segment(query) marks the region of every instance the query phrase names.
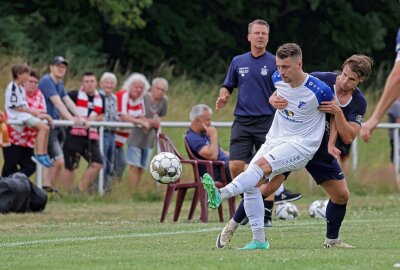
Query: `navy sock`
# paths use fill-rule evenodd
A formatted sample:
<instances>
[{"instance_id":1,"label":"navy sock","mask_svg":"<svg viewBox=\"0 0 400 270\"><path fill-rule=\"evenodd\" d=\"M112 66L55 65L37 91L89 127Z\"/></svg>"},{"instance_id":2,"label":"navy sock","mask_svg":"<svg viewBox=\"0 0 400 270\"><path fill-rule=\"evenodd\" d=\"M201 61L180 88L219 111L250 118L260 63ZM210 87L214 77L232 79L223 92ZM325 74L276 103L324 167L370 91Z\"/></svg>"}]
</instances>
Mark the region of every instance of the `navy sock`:
<instances>
[{"instance_id":1,"label":"navy sock","mask_svg":"<svg viewBox=\"0 0 400 270\"><path fill-rule=\"evenodd\" d=\"M337 239L339 236L339 231L346 212L346 208L347 204L343 205L339 205L334 203L330 200L329 201L326 210L327 228L326 237L329 239Z\"/></svg>"},{"instance_id":2,"label":"navy sock","mask_svg":"<svg viewBox=\"0 0 400 270\"><path fill-rule=\"evenodd\" d=\"M263 200L265 212L265 217L269 218L267 219L272 219L272 211L274 203L273 201L269 201ZM263 198L264 200L264 197Z\"/></svg>"},{"instance_id":3,"label":"navy sock","mask_svg":"<svg viewBox=\"0 0 400 270\"><path fill-rule=\"evenodd\" d=\"M242 199L239 204L233 217L233 219L236 223L240 223L246 216L246 213L244 207L244 200Z\"/></svg>"}]
</instances>

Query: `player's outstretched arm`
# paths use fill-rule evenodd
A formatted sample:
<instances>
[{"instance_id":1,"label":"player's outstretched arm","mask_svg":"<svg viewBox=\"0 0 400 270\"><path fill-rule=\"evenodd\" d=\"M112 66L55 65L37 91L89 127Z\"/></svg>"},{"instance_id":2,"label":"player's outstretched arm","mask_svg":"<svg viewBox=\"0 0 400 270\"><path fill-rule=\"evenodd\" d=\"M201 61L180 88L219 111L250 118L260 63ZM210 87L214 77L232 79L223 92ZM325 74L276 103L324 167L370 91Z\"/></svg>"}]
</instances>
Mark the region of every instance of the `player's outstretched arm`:
<instances>
[{"instance_id":1,"label":"player's outstretched arm","mask_svg":"<svg viewBox=\"0 0 400 270\"><path fill-rule=\"evenodd\" d=\"M396 99L400 97L400 91L397 90L400 84L400 61L396 61L395 64L386 81L383 93L372 115L362 126L360 134L363 140L368 142L371 136L373 131L379 123L383 116L387 111L391 105Z\"/></svg>"}]
</instances>

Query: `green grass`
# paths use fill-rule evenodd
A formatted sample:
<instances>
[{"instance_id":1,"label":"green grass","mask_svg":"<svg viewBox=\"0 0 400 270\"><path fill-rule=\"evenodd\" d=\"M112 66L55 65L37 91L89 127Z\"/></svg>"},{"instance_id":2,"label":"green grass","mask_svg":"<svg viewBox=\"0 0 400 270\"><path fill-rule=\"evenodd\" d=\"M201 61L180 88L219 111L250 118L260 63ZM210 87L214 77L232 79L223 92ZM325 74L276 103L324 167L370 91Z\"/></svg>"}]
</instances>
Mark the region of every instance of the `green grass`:
<instances>
[{"instance_id":1,"label":"green grass","mask_svg":"<svg viewBox=\"0 0 400 270\"><path fill-rule=\"evenodd\" d=\"M301 217L294 221L274 221L272 228L266 230L271 246L271 250L247 252L236 250L250 240L251 234L248 226L241 227L234 237L228 250L216 250L214 243L216 236L224 224L216 222L217 216L215 212L210 212L211 222L204 224L197 221L188 221L184 218L188 210L189 202L185 201L183 213L177 223L171 222L172 208L166 223L159 223L162 202L133 202L129 200L116 201L107 199L79 198L60 201L51 201L43 214L13 214L1 216L0 256L1 260L0 269L177 269L311 269L392 269L393 264L400 261L398 238L400 213L398 206L400 202L400 196L353 196L350 201L346 218L343 224L341 234L342 239L356 246L356 250L329 250L322 247L325 231L325 221L312 219L307 214L308 205L315 199L320 199L322 196L309 196L297 202Z\"/></svg>"}]
</instances>

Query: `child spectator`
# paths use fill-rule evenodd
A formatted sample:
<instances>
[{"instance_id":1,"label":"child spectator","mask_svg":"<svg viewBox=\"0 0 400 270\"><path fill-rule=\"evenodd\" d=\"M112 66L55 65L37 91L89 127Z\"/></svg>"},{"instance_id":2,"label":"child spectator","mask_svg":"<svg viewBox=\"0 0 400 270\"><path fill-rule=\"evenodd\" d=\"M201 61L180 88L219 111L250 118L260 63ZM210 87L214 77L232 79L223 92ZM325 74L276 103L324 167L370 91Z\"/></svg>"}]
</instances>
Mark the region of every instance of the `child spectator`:
<instances>
[{"instance_id":1,"label":"child spectator","mask_svg":"<svg viewBox=\"0 0 400 270\"><path fill-rule=\"evenodd\" d=\"M11 125L7 125L9 130L11 146L7 148L3 149L4 163L2 172L2 176L6 177L17 172L25 173L24 174L29 177L34 173L36 168L35 164L31 158L34 154L35 142L37 134L37 129L25 126L21 132L15 129ZM38 84L40 77L38 72L32 69L28 80L24 85L26 92L26 99L29 109L37 110L45 114L46 110L46 105L44 97L40 90L38 88ZM48 116L47 120L52 124L52 118Z\"/></svg>"},{"instance_id":2,"label":"child spectator","mask_svg":"<svg viewBox=\"0 0 400 270\"><path fill-rule=\"evenodd\" d=\"M5 105L6 111L10 120L22 121L25 126L33 127L37 130L36 143L36 153L31 157L34 161L46 167L52 167L53 163L50 159L47 153L47 148L49 132L49 126L40 120L46 120L51 124L51 118L45 112L35 109L29 108L26 99L26 91L23 85L28 82L30 74L30 68L24 64L17 64L12 67L12 72L13 80L7 87L5 93ZM19 132L23 132L24 126L13 126L11 127Z\"/></svg>"}]
</instances>

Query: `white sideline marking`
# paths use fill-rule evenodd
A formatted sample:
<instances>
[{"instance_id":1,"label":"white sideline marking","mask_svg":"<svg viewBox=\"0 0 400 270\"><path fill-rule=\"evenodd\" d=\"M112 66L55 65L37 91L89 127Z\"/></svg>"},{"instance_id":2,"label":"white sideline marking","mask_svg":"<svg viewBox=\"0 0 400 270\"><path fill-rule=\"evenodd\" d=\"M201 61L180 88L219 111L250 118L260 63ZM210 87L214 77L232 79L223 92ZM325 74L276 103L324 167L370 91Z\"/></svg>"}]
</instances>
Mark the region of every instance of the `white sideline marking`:
<instances>
[{"instance_id":1,"label":"white sideline marking","mask_svg":"<svg viewBox=\"0 0 400 270\"><path fill-rule=\"evenodd\" d=\"M198 233L205 232L218 231L222 229L214 227L212 228L208 228L195 230L191 230L171 232L150 233L128 234L117 235L103 236L81 237L75 237L55 239L37 240L18 242L14 242L0 243L0 247L8 247L25 246L39 244L51 244L63 242L83 242L87 241L106 240L112 239L133 238L149 237L158 236L174 235L185 234Z\"/></svg>"}]
</instances>

